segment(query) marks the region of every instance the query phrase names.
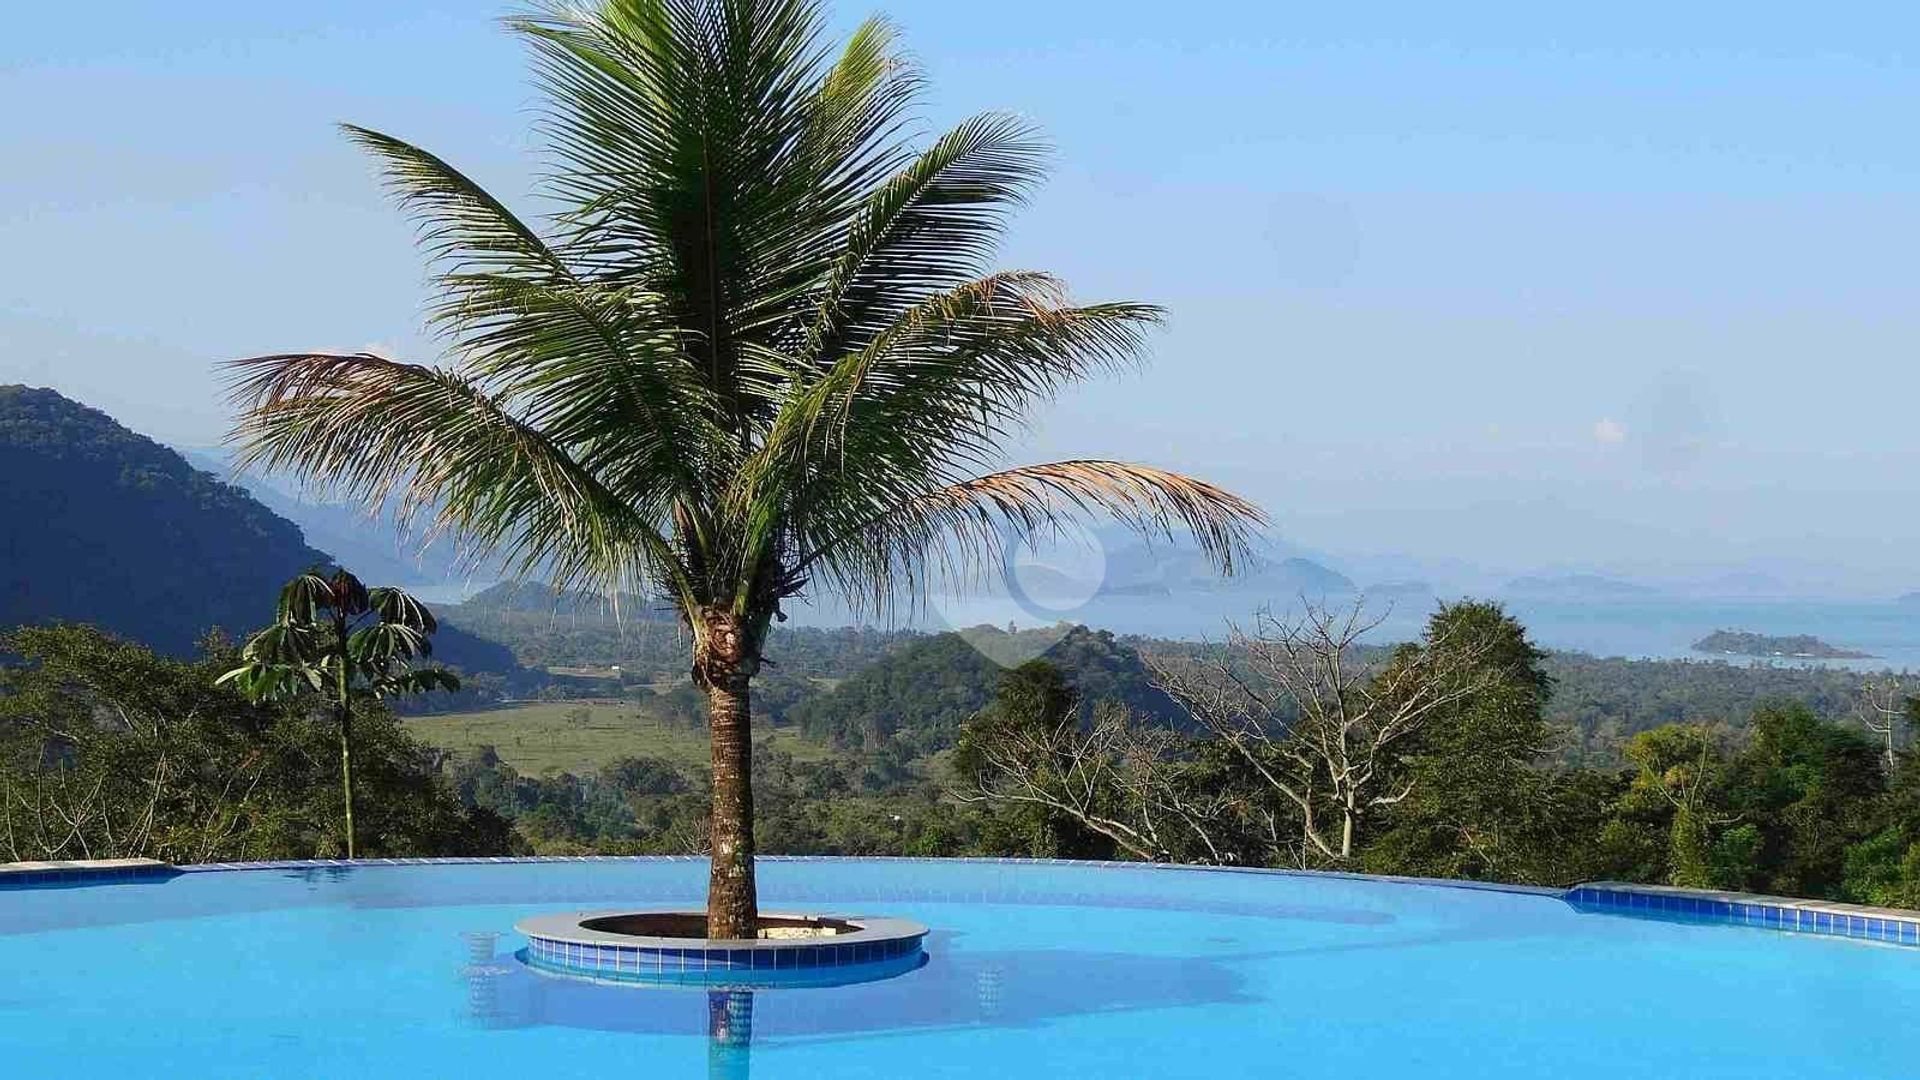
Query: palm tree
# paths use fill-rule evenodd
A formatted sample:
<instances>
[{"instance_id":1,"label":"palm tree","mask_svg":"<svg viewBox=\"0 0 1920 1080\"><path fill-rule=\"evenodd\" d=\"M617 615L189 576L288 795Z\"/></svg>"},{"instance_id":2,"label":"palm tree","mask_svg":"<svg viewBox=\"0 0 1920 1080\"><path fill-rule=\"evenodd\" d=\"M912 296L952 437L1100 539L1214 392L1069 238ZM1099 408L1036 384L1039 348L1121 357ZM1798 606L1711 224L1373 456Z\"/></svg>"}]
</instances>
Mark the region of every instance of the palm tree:
<instances>
[{"instance_id":1,"label":"palm tree","mask_svg":"<svg viewBox=\"0 0 1920 1080\"><path fill-rule=\"evenodd\" d=\"M389 135L351 125L346 132L376 157L438 270L433 322L447 339L452 366L426 366L370 355L279 354L234 362L243 462L301 473L338 496L392 506L523 572L617 596L633 590L671 602L691 632L692 678L708 699L712 757L709 935L735 939L756 933L748 690L771 622L804 589L831 591L873 611L922 592L931 577L968 578L1015 541L1105 511L1151 535L1183 529L1227 572L1261 515L1251 504L1204 482L1148 466L1096 459L1008 467L1002 444L1033 406L1087 375L1134 360L1161 311L1141 303L1070 304L1060 281L1041 273L988 268L1003 220L1041 176L1044 151L1027 125L1007 115L978 115L918 149L907 136L922 77L896 55L891 27L869 20L833 51L816 0L607 0L591 7L555 5L509 23L530 45L542 94L548 215L535 226L442 159Z\"/></svg>"},{"instance_id":2,"label":"palm tree","mask_svg":"<svg viewBox=\"0 0 1920 1080\"><path fill-rule=\"evenodd\" d=\"M356 695L383 698L440 688L459 689L457 677L442 668L416 666L416 661L429 656L437 622L429 610L412 596L396 588L368 588L345 569L312 570L290 581L280 592L274 623L251 638L241 652L242 665L222 674L215 684L233 682L242 694L255 701L319 698L334 717L340 751L346 857L355 858L352 710Z\"/></svg>"}]
</instances>

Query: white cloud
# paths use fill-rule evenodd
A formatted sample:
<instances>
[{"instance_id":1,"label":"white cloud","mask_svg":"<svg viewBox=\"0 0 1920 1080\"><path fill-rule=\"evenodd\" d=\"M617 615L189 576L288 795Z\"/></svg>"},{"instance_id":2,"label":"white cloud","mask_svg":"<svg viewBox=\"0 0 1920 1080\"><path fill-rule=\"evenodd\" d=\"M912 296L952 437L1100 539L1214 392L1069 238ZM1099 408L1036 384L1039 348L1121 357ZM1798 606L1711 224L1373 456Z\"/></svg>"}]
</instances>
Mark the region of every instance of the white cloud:
<instances>
[{"instance_id":1,"label":"white cloud","mask_svg":"<svg viewBox=\"0 0 1920 1080\"><path fill-rule=\"evenodd\" d=\"M1622 443L1626 440L1627 434L1626 429L1618 422L1609 418L1602 418L1594 423L1592 430L1593 437L1597 442L1607 445L1617 445Z\"/></svg>"}]
</instances>

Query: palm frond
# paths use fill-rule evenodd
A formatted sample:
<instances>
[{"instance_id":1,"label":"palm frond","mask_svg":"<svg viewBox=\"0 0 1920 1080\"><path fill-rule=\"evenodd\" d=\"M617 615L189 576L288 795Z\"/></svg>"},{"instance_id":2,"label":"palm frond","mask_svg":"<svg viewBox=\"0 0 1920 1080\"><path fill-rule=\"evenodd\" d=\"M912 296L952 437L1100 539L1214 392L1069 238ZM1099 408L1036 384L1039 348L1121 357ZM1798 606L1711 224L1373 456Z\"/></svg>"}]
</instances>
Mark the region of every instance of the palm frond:
<instances>
[{"instance_id":1,"label":"palm frond","mask_svg":"<svg viewBox=\"0 0 1920 1080\"><path fill-rule=\"evenodd\" d=\"M1251 532L1265 523L1264 513L1253 504L1218 487L1186 475L1139 464L1106 460L1070 460L1001 470L931 490L887 512L817 539L797 565L803 573L816 564L840 593L884 607L895 594L918 594L936 579L955 585L975 584L980 567L997 564L1010 544L1061 532L1068 527L1110 517L1152 541L1190 532L1203 552L1222 572L1231 573L1246 554Z\"/></svg>"},{"instance_id":2,"label":"palm frond","mask_svg":"<svg viewBox=\"0 0 1920 1080\"><path fill-rule=\"evenodd\" d=\"M865 338L919 300L982 275L1007 216L1044 175L1045 148L1027 123L1006 114L983 114L952 129L866 199L851 226L818 299L803 353L812 358L828 359L844 347L861 347Z\"/></svg>"},{"instance_id":3,"label":"palm frond","mask_svg":"<svg viewBox=\"0 0 1920 1080\"><path fill-rule=\"evenodd\" d=\"M276 607L276 623L297 625L313 623L322 611L333 605L333 590L327 578L319 571L309 571L290 580L280 591Z\"/></svg>"},{"instance_id":4,"label":"palm frond","mask_svg":"<svg viewBox=\"0 0 1920 1080\"><path fill-rule=\"evenodd\" d=\"M519 275L533 280L566 279L572 275L564 260L535 230L463 173L437 156L397 138L369 128L348 124L342 126L348 137L379 159L388 191L416 219L419 242L424 252L448 273L483 273Z\"/></svg>"},{"instance_id":5,"label":"palm frond","mask_svg":"<svg viewBox=\"0 0 1920 1080\"><path fill-rule=\"evenodd\" d=\"M671 501L697 492L701 450L730 444L726 434L716 428L721 403L686 362L680 333L662 320L654 297L636 289L586 284L538 284L492 275L464 275L448 278L449 289L459 291L458 308L448 315L462 325L457 336L474 380L497 389L498 398L555 443L579 449L579 461L631 505L656 518Z\"/></svg>"},{"instance_id":6,"label":"palm frond","mask_svg":"<svg viewBox=\"0 0 1920 1080\"><path fill-rule=\"evenodd\" d=\"M984 459L1029 409L1078 379L1134 361L1161 312L1149 304L1112 304L1077 307L1064 305L1064 285L1046 274L1010 271L970 283L919 303L860 350L849 353L786 400L765 442L769 454L797 454L816 460L868 460L863 452L891 450L934 466L958 451Z\"/></svg>"},{"instance_id":7,"label":"palm frond","mask_svg":"<svg viewBox=\"0 0 1920 1080\"><path fill-rule=\"evenodd\" d=\"M814 0L777 0L754 4L616 1L589 11L556 7L513 23L533 44L537 76L550 104L541 122L556 162L547 189L567 207L568 250L594 279L640 284L664 298L700 367L741 426L756 423L779 381L756 380L741 352L796 347L816 298L870 192L911 159L905 140L909 111L922 86L919 72L896 56L892 28L878 19L862 24L831 64L822 42L825 22Z\"/></svg>"},{"instance_id":8,"label":"palm frond","mask_svg":"<svg viewBox=\"0 0 1920 1080\"><path fill-rule=\"evenodd\" d=\"M1162 310L1150 304L1118 303L1075 306L1065 304L1065 286L1046 274L1020 272L999 274L932 297L910 309L863 348L841 360L823 382L825 416L835 419L839 436L849 442L881 429L901 433L903 424L918 424L953 450L969 446L987 452L1036 406L1074 382L1136 362L1144 349L1147 332L1161 321Z\"/></svg>"},{"instance_id":9,"label":"palm frond","mask_svg":"<svg viewBox=\"0 0 1920 1080\"><path fill-rule=\"evenodd\" d=\"M538 395L546 408L571 414L554 436L562 441L597 438L597 457L618 459L643 472L671 471L686 462L681 448L696 442L688 428L709 413L684 367L684 344L661 317L661 299L639 288L603 286L580 280L561 253L490 194L441 158L391 136L348 124L349 135L381 159L389 191L419 220L421 245L430 259L442 266L440 298L432 310L432 321L447 336L471 378L499 392L506 403ZM587 434L588 417L602 430Z\"/></svg>"},{"instance_id":10,"label":"palm frond","mask_svg":"<svg viewBox=\"0 0 1920 1080\"><path fill-rule=\"evenodd\" d=\"M431 644L428 634L422 629L395 622L378 621L354 631L348 640L346 652L353 662L364 667L383 667L395 664L409 664L416 658L431 655Z\"/></svg>"},{"instance_id":11,"label":"palm frond","mask_svg":"<svg viewBox=\"0 0 1920 1080\"><path fill-rule=\"evenodd\" d=\"M1063 306L1064 286L1044 274L1008 272L924 300L861 350L849 355L784 402L759 453L738 470L723 506L740 522L740 558L748 565L774 551L784 534L819 536L856 528L991 464L1000 445L1034 405L1093 372L1132 361L1160 312L1148 305Z\"/></svg>"},{"instance_id":12,"label":"palm frond","mask_svg":"<svg viewBox=\"0 0 1920 1080\"><path fill-rule=\"evenodd\" d=\"M551 439L467 382L448 372L368 355L286 354L235 361L232 398L245 409L236 434L239 467L298 473L329 492L371 507L392 505L404 522L427 514L436 529L452 533L527 570L544 569L565 580L626 589L667 583L675 568L659 530L621 501Z\"/></svg>"}]
</instances>

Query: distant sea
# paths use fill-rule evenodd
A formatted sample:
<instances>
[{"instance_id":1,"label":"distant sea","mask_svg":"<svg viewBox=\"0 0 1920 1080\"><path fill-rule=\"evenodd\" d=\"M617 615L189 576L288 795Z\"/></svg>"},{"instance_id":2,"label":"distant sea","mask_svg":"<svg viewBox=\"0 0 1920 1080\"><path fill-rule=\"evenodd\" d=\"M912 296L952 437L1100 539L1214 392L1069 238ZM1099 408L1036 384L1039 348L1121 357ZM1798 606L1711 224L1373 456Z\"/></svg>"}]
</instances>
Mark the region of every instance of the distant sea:
<instances>
[{"instance_id":1,"label":"distant sea","mask_svg":"<svg viewBox=\"0 0 1920 1080\"><path fill-rule=\"evenodd\" d=\"M1723 659L1733 663L1755 662L1753 658L1694 652L1689 646L1717 629L1738 630L1774 636L1810 635L1838 648L1872 654L1872 659L1815 661L1802 658L1777 658L1767 662L1796 666L1810 664L1876 671L1885 669L1920 671L1920 608L1890 603L1811 601L1691 601L1678 599L1595 604L1513 603L1508 608L1526 624L1543 647L1630 658Z\"/></svg>"},{"instance_id":2,"label":"distant sea","mask_svg":"<svg viewBox=\"0 0 1920 1080\"><path fill-rule=\"evenodd\" d=\"M1874 671L1888 669L1920 672L1920 607L1883 603L1788 600L1725 600L1649 599L1626 601L1503 601L1508 611L1520 620L1542 648L1624 658L1721 660L1740 665L1755 663L1832 666ZM1169 597L1102 596L1072 611L1020 610L1004 598L952 600L934 605L942 623L955 628L986 622L1004 626L1010 620L1022 626L1046 625L1057 617L1125 633L1171 637L1221 639L1232 620L1248 626L1255 611L1242 594L1201 592ZM1809 634L1835 647L1872 654L1873 660L1763 659L1694 652L1690 644L1721 628L1777 636ZM1368 639L1388 643L1417 637L1437 600L1400 598L1392 603L1369 604L1369 610L1385 619Z\"/></svg>"},{"instance_id":3,"label":"distant sea","mask_svg":"<svg viewBox=\"0 0 1920 1080\"><path fill-rule=\"evenodd\" d=\"M1541 647L1603 656L1648 659L1722 660L1739 665L1762 663L1843 667L1866 671L1920 671L1920 606L1881 603L1805 600L1703 600L1660 598L1630 601L1502 601ZM920 611L895 617L892 624L928 630L958 629L985 624L1034 628L1067 621L1127 634L1218 640L1227 636L1230 622L1250 627L1256 607L1244 594L1225 590L1198 590L1171 596L1102 595L1086 603L1053 608L1036 601L1017 602L1006 596L935 597ZM1808 634L1836 647L1873 654L1870 660L1765 659L1693 652L1690 644L1721 628L1777 636ZM1385 618L1368 639L1382 644L1416 638L1437 600L1400 598L1368 604L1369 613ZM430 604L451 605L485 588L491 581L429 587L414 590ZM823 606L792 612L802 625L839 626L854 621L842 608ZM1348 598L1334 597L1328 602L1339 606Z\"/></svg>"}]
</instances>

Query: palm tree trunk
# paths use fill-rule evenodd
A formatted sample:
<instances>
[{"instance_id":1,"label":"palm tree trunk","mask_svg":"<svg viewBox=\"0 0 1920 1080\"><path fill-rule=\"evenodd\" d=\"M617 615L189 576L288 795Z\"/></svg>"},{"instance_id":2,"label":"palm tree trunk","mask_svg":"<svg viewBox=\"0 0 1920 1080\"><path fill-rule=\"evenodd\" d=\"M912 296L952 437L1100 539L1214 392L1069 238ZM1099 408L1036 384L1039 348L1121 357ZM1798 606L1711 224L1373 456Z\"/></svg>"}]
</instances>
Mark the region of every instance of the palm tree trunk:
<instances>
[{"instance_id":1,"label":"palm tree trunk","mask_svg":"<svg viewBox=\"0 0 1920 1080\"><path fill-rule=\"evenodd\" d=\"M351 749L351 718L348 706L342 704L337 713L337 725L341 761L345 822L346 857L353 860L356 856L354 809L353 759Z\"/></svg>"},{"instance_id":2,"label":"palm tree trunk","mask_svg":"<svg viewBox=\"0 0 1920 1080\"><path fill-rule=\"evenodd\" d=\"M348 638L346 618L336 613L335 621L336 645L338 650L336 670L337 684L336 722L341 760L346 854L348 860L356 857L354 814L353 762L351 748L351 702L348 663Z\"/></svg>"},{"instance_id":3,"label":"palm tree trunk","mask_svg":"<svg viewBox=\"0 0 1920 1080\"><path fill-rule=\"evenodd\" d=\"M707 937L718 939L750 939L757 936L757 897L754 869L753 805L751 785L751 710L749 686L755 659L737 623L729 614L708 613L694 668L695 679L707 694L712 764L712 801L710 825L710 874L707 916Z\"/></svg>"}]
</instances>

